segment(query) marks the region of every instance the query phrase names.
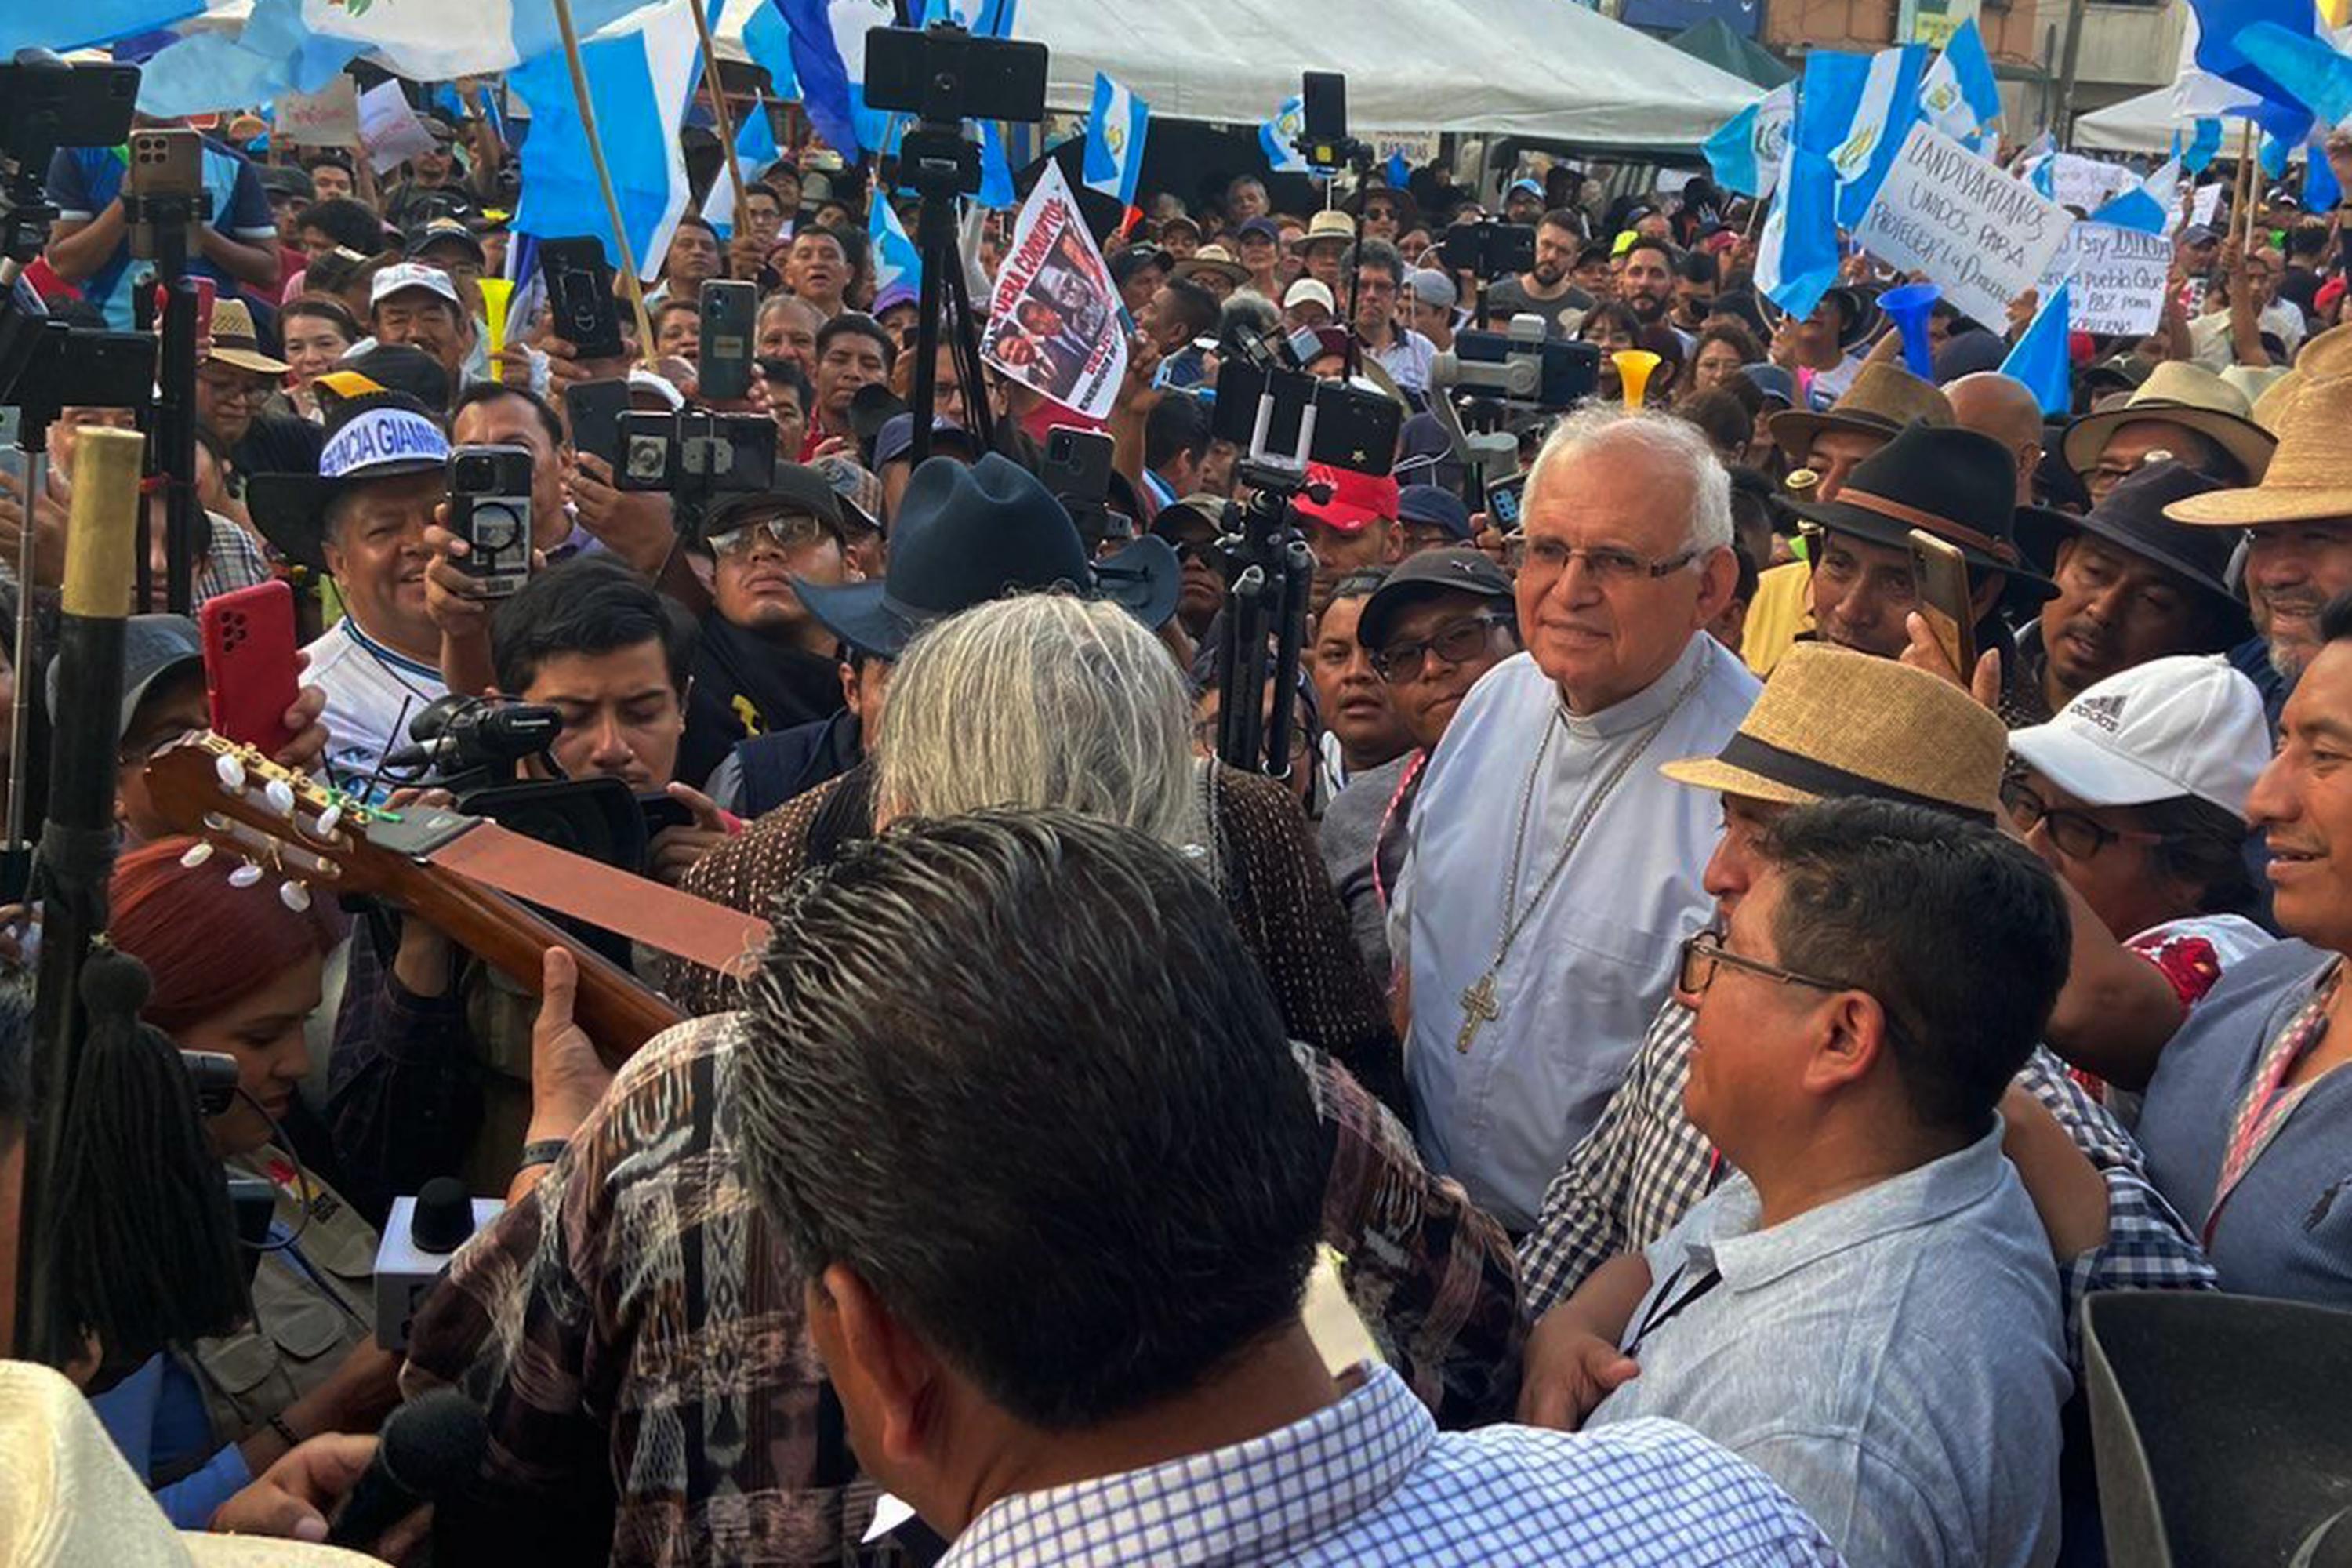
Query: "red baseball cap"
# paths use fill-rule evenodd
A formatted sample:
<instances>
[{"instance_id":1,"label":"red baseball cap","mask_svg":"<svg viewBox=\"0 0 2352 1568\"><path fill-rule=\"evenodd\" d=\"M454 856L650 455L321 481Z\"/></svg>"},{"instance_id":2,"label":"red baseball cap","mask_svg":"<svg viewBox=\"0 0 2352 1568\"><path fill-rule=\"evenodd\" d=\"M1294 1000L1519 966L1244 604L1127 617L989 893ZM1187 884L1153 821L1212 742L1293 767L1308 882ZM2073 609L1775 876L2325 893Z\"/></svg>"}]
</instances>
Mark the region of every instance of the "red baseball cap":
<instances>
[{"instance_id":1,"label":"red baseball cap","mask_svg":"<svg viewBox=\"0 0 2352 1568\"><path fill-rule=\"evenodd\" d=\"M1345 533L1357 533L1377 519L1395 520L1400 503L1400 486L1391 476L1365 474L1321 464L1309 464L1307 470L1307 483L1331 485L1330 500L1318 504L1302 494L1296 506L1298 513Z\"/></svg>"}]
</instances>

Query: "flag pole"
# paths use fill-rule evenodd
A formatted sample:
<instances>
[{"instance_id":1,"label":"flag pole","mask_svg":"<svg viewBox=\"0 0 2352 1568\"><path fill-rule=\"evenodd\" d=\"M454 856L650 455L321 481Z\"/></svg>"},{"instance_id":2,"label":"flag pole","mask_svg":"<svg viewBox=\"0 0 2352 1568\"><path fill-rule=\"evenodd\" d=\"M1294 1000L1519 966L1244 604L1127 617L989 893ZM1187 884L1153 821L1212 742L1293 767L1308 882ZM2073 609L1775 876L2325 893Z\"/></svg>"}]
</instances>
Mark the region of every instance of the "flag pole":
<instances>
[{"instance_id":1,"label":"flag pole","mask_svg":"<svg viewBox=\"0 0 2352 1568\"><path fill-rule=\"evenodd\" d=\"M576 29L569 0L553 0L570 76L589 150L622 263L625 294L631 306L639 335L640 359L649 369L656 365L654 336L636 262L626 231L601 142ZM694 9L695 0L688 0L688 9Z\"/></svg>"},{"instance_id":2,"label":"flag pole","mask_svg":"<svg viewBox=\"0 0 2352 1568\"><path fill-rule=\"evenodd\" d=\"M2252 231L2252 172L2254 154L2254 124L2251 119L2242 120L2242 139L2235 196L2237 204L2231 226L2242 228L2242 247L2251 247Z\"/></svg>"},{"instance_id":3,"label":"flag pole","mask_svg":"<svg viewBox=\"0 0 2352 1568\"><path fill-rule=\"evenodd\" d=\"M734 127L721 84L713 36L699 0L690 0L688 6L698 35L703 61L705 83L710 96L728 177L733 189L737 227L740 226L748 205L746 184L736 153Z\"/></svg>"}]
</instances>

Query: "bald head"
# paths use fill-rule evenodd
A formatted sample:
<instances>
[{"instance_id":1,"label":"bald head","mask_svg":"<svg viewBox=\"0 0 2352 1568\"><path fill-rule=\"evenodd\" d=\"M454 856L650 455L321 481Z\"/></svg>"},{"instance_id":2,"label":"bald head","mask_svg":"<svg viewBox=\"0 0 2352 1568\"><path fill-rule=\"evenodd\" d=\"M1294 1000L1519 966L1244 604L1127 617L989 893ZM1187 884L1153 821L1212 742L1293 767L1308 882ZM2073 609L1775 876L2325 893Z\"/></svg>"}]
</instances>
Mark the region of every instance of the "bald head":
<instances>
[{"instance_id":1,"label":"bald head","mask_svg":"<svg viewBox=\"0 0 2352 1568\"><path fill-rule=\"evenodd\" d=\"M2042 455L2043 417L2035 395L2018 379L1998 372L1979 372L1959 377L1943 387L1958 426L1992 437L2012 454L2016 468L2016 499L2019 505L2032 504L2033 475Z\"/></svg>"}]
</instances>

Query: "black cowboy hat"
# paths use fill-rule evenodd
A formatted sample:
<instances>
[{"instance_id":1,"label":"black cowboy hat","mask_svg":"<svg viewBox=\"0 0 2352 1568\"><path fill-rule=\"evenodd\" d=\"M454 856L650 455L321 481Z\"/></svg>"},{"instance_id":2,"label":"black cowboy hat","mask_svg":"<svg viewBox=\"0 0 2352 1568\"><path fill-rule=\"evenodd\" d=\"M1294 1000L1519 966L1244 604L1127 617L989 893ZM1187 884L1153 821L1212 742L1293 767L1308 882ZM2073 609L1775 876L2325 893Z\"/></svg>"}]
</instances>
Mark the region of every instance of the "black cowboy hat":
<instances>
[{"instance_id":1,"label":"black cowboy hat","mask_svg":"<svg viewBox=\"0 0 2352 1568\"><path fill-rule=\"evenodd\" d=\"M2174 459L2148 463L2125 477L2101 502L2082 517L2040 507L2020 509L2016 523L2017 542L2038 568L2054 573L2058 548L2067 539L2088 533L2151 562L2197 588L2231 613L2231 646L2252 633L2245 605L2227 584L2227 568L2237 542L2236 531L2193 527L2168 521L2164 510L2171 503L2223 488L2220 482Z\"/></svg>"},{"instance_id":2,"label":"black cowboy hat","mask_svg":"<svg viewBox=\"0 0 2352 1568\"><path fill-rule=\"evenodd\" d=\"M359 484L443 469L451 449L440 422L423 402L402 392L383 389L351 372L322 376L318 383L325 424L317 473L258 473L248 478L247 496L248 512L261 535L288 560L324 574L323 522L326 507L336 496ZM351 395L341 395L342 386L353 389Z\"/></svg>"},{"instance_id":3,"label":"black cowboy hat","mask_svg":"<svg viewBox=\"0 0 2352 1568\"><path fill-rule=\"evenodd\" d=\"M1162 625L1174 612L1181 584L1181 562L1164 538L1141 537L1101 563L1092 563L1066 510L1035 476L1001 454L989 453L969 465L950 458L933 458L916 468L892 521L888 566L883 581L829 585L796 580L794 586L808 612L842 640L866 653L896 659L921 629L937 620L1013 592L1064 586L1117 603L1151 628Z\"/></svg>"},{"instance_id":4,"label":"black cowboy hat","mask_svg":"<svg viewBox=\"0 0 2352 1568\"><path fill-rule=\"evenodd\" d=\"M1971 569L2007 574L2012 587L2027 599L2046 599L2057 594L2056 585L2029 563L2014 539L2016 468L2009 450L1990 436L1957 426L1937 427L1922 422L1908 426L1854 468L1833 500L1791 502L1791 510L1832 531L1900 549L1907 547L1909 531L1919 529L1956 544Z\"/></svg>"}]
</instances>

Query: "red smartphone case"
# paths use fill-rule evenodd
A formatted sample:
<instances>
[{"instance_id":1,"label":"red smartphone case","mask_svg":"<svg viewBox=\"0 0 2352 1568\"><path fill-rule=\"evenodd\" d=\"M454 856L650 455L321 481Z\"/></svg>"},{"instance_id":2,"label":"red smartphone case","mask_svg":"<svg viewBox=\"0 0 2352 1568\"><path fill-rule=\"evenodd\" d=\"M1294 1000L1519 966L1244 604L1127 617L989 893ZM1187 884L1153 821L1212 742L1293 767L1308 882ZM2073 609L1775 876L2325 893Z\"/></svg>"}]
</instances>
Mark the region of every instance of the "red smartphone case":
<instances>
[{"instance_id":1,"label":"red smartphone case","mask_svg":"<svg viewBox=\"0 0 2352 1568\"><path fill-rule=\"evenodd\" d=\"M200 609L208 705L213 731L229 740L251 744L273 756L294 738L282 721L298 698L297 644L292 593L288 583L273 581L208 598Z\"/></svg>"}]
</instances>

